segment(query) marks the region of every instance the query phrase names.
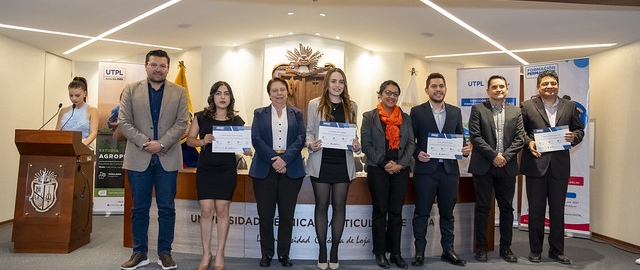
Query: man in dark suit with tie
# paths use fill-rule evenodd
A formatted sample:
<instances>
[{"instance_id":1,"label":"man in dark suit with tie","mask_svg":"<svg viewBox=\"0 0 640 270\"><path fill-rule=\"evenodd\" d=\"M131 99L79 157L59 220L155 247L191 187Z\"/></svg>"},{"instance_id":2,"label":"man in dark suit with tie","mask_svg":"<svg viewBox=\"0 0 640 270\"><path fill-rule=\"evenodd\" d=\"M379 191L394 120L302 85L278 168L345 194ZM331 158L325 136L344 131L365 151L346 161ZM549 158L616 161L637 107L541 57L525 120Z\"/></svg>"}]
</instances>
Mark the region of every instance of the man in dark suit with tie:
<instances>
[{"instance_id":1,"label":"man in dark suit with tie","mask_svg":"<svg viewBox=\"0 0 640 270\"><path fill-rule=\"evenodd\" d=\"M456 265L463 266L467 263L454 252L454 221L453 210L457 200L458 182L460 173L457 159L431 159L427 151L428 133L438 133L463 134L461 110L457 107L444 102L447 90L444 75L437 73L432 73L427 78L425 91L429 97L429 101L412 108L410 116L412 120L413 131L416 142L414 155L415 161L415 170L413 175L415 186L415 209L412 223L414 236L416 253L411 265L420 266L424 265L424 252L426 245L426 235L431 209L436 195L440 218L441 245L443 249L441 259ZM468 156L471 150L469 146L463 146L462 151L463 156Z\"/></svg>"},{"instance_id":2,"label":"man in dark suit with tie","mask_svg":"<svg viewBox=\"0 0 640 270\"><path fill-rule=\"evenodd\" d=\"M475 233L475 259L482 262L487 262L487 232L489 211L494 205L492 194L495 190L495 195L500 211L500 257L506 261L515 263L517 260L510 248L512 241L512 223L514 218L512 201L514 197L516 178L518 172L517 155L523 146L524 134L522 115L520 109L506 102L508 91L507 81L503 76L493 75L488 79L486 92L490 100L474 105L471 109L469 124L470 139L473 147L468 171L473 174L475 197L474 229Z\"/></svg>"},{"instance_id":3,"label":"man in dark suit with tie","mask_svg":"<svg viewBox=\"0 0 640 270\"><path fill-rule=\"evenodd\" d=\"M559 82L557 72L549 70L540 72L537 79L537 86L539 97L531 100L524 101L521 105L525 133L524 144L520 172L526 176L526 189L529 206L529 235L530 253L528 259L532 262L540 262L544 237L545 212L547 201L549 205L549 215L550 231L548 239L550 246L548 256L561 264L570 264L571 260L564 254L564 210L570 174L570 150L564 150L542 153L537 151L533 130L559 126L568 126L569 131L565 133L564 139L574 147L581 142L584 136L583 124L580 120L577 106L575 102L558 97Z\"/></svg>"}]
</instances>

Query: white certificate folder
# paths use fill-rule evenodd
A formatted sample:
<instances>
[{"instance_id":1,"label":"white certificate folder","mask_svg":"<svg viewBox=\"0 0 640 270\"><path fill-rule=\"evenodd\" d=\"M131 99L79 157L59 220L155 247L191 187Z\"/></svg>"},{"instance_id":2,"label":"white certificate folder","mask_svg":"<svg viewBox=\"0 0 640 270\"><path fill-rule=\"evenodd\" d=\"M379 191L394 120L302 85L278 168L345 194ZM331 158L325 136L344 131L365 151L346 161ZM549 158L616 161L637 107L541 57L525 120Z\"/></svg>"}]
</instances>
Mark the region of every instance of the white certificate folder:
<instances>
[{"instance_id":1,"label":"white certificate folder","mask_svg":"<svg viewBox=\"0 0 640 270\"><path fill-rule=\"evenodd\" d=\"M431 158L448 159L462 159L462 149L464 142L464 138L463 134L432 133L428 133L427 152Z\"/></svg>"},{"instance_id":2,"label":"white certificate folder","mask_svg":"<svg viewBox=\"0 0 640 270\"><path fill-rule=\"evenodd\" d=\"M219 153L241 153L245 151L251 149L251 126L213 126L212 133L214 137L214 141L212 143L212 152Z\"/></svg>"},{"instance_id":3,"label":"white certificate folder","mask_svg":"<svg viewBox=\"0 0 640 270\"><path fill-rule=\"evenodd\" d=\"M356 125L347 123L337 122L320 121L319 126L319 130L318 139L322 140L322 147L329 148L347 150L352 150L352 146L353 140L356 136Z\"/></svg>"}]
</instances>

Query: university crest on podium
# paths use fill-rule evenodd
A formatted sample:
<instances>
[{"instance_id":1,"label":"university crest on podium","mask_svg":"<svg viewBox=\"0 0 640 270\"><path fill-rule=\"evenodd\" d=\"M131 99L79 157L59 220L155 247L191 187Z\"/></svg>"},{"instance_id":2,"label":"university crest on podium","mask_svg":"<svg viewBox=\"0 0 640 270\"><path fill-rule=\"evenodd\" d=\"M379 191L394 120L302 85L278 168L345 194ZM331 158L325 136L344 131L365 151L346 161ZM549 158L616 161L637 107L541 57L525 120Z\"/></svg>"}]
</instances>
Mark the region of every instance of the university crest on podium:
<instances>
[{"instance_id":1,"label":"university crest on podium","mask_svg":"<svg viewBox=\"0 0 640 270\"><path fill-rule=\"evenodd\" d=\"M49 211L51 207L55 205L57 199L56 194L58 186L58 181L56 180L56 176L54 172L45 168L35 173L33 179L31 183L31 189L32 191L29 200L31 204L36 211L41 213Z\"/></svg>"}]
</instances>

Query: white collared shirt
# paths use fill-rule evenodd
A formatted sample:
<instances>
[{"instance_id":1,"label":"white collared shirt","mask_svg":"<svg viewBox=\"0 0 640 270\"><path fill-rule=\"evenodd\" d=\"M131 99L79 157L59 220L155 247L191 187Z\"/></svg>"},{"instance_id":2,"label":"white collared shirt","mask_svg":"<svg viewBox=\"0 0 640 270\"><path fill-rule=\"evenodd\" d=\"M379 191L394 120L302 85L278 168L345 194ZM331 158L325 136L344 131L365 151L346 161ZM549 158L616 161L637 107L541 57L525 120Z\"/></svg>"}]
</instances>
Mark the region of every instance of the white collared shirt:
<instances>
[{"instance_id":1,"label":"white collared shirt","mask_svg":"<svg viewBox=\"0 0 640 270\"><path fill-rule=\"evenodd\" d=\"M277 109L271 104L271 119L273 144L273 150L286 150L287 142L288 122L287 113L287 109L286 105L282 110L282 113L280 117L278 117Z\"/></svg>"},{"instance_id":2,"label":"white collared shirt","mask_svg":"<svg viewBox=\"0 0 640 270\"><path fill-rule=\"evenodd\" d=\"M547 106L547 103L543 102L545 109L550 125L550 127L555 127L556 125L556 118L559 101L559 100L557 97L555 103L551 106Z\"/></svg>"}]
</instances>

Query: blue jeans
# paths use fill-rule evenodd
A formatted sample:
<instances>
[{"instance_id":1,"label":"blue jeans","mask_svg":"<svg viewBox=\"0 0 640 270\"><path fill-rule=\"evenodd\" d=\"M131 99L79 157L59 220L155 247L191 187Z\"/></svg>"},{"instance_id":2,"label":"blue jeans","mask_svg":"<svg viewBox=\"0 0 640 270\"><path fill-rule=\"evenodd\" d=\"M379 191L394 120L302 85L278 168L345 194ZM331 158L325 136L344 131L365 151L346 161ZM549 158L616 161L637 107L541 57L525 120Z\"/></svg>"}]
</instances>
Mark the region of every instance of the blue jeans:
<instances>
[{"instance_id":1,"label":"blue jeans","mask_svg":"<svg viewBox=\"0 0 640 270\"><path fill-rule=\"evenodd\" d=\"M174 238L175 216L175 203L177 171L165 171L162 167L157 156L153 154L149 167L143 172L127 171L133 204L132 213L132 222L133 252L137 252L147 254L148 250L148 241L149 211L152 200L152 192L155 185L156 204L158 209L158 254L167 253L171 253L171 245Z\"/></svg>"}]
</instances>

